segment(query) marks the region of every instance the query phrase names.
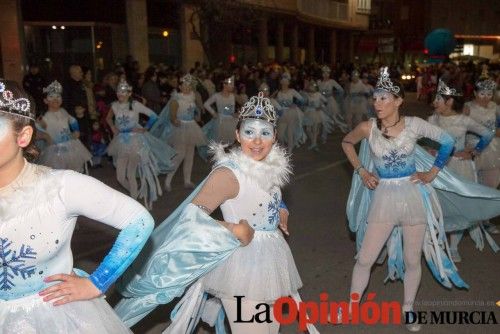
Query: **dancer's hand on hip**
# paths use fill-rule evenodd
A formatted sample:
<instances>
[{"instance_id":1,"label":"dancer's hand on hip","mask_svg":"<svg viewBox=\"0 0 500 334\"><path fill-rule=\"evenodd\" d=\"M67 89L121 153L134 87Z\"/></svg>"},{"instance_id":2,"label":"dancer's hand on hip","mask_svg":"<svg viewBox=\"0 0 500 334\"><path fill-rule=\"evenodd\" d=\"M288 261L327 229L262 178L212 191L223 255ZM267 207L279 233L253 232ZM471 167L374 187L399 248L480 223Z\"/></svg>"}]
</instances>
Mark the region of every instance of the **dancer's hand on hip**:
<instances>
[{"instance_id":1,"label":"dancer's hand on hip","mask_svg":"<svg viewBox=\"0 0 500 334\"><path fill-rule=\"evenodd\" d=\"M88 278L80 277L72 273L71 275L65 274L58 274L47 277L44 281L47 283L50 282L61 281L61 282L43 290L38 294L45 297L42 299L46 302L57 299L53 304L55 306L66 304L74 301L85 300L89 300L100 296L102 293Z\"/></svg>"},{"instance_id":2,"label":"dancer's hand on hip","mask_svg":"<svg viewBox=\"0 0 500 334\"><path fill-rule=\"evenodd\" d=\"M232 226L232 232L237 239L241 242L242 246L245 246L249 244L253 238L255 230L249 225L247 221L242 219L238 224L234 224L234 226Z\"/></svg>"},{"instance_id":3,"label":"dancer's hand on hip","mask_svg":"<svg viewBox=\"0 0 500 334\"><path fill-rule=\"evenodd\" d=\"M289 214L288 210L281 208L279 211L279 216L280 220L279 227L285 235L289 236L290 234L288 230L288 220Z\"/></svg>"},{"instance_id":4,"label":"dancer's hand on hip","mask_svg":"<svg viewBox=\"0 0 500 334\"><path fill-rule=\"evenodd\" d=\"M410 177L410 181L414 183L422 183L424 184L431 183L437 175L439 171L438 167L433 167L432 169L426 172L417 172Z\"/></svg>"},{"instance_id":5,"label":"dancer's hand on hip","mask_svg":"<svg viewBox=\"0 0 500 334\"><path fill-rule=\"evenodd\" d=\"M368 188L372 190L374 190L378 185L379 181L378 177L364 169L363 167L359 172L359 174L362 179L364 185Z\"/></svg>"}]
</instances>

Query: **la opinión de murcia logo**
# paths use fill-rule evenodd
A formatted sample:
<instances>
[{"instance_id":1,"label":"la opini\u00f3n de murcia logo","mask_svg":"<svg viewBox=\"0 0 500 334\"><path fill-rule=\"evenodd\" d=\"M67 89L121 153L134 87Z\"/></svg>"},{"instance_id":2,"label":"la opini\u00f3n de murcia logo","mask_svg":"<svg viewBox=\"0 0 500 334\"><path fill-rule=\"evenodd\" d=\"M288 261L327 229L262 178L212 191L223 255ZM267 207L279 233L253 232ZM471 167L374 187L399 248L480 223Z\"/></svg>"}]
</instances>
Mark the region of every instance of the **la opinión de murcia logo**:
<instances>
[{"instance_id":1,"label":"la opini\u00f3n de murcia logo","mask_svg":"<svg viewBox=\"0 0 500 334\"><path fill-rule=\"evenodd\" d=\"M328 293L320 293L320 303L315 301L297 302L291 297L282 297L276 300L273 305L265 303L256 304L254 315L243 317L242 312L242 303L245 296L234 296L237 301L237 317L234 323L272 323L271 311L275 319L282 325L290 325L298 321L298 327L299 331L305 331L308 324L320 324L324 325L340 323L346 325L356 325L360 324L371 325L381 324L386 325L392 324L396 325L413 323L438 325L443 324L452 324L493 325L497 323L494 311L430 311L408 312L402 312L401 304L396 301L389 301L375 302L376 293L368 293L365 302L359 304L360 296L356 293L351 293L351 309L349 313L349 301L330 301Z\"/></svg>"}]
</instances>

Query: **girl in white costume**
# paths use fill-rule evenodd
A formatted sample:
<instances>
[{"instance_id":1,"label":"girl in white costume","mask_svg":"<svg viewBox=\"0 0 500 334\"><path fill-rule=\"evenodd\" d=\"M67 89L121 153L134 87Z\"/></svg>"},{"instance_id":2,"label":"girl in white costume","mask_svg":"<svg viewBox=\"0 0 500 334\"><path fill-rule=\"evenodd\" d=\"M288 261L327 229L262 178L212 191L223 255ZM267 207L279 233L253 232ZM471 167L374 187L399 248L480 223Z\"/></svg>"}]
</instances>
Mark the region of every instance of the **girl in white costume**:
<instances>
[{"instance_id":1,"label":"girl in white costume","mask_svg":"<svg viewBox=\"0 0 500 334\"><path fill-rule=\"evenodd\" d=\"M322 79L318 81L318 85L320 93L327 99L327 107L326 112L328 116L332 118L341 131L345 133L348 131L347 125L345 122L341 113L340 104L343 101L337 102L334 97L334 91L338 97L344 95L344 90L340 84L336 81L330 77L331 71L328 66L322 66ZM323 132L322 136L325 141L327 133Z\"/></svg>"},{"instance_id":2,"label":"girl in white costume","mask_svg":"<svg viewBox=\"0 0 500 334\"><path fill-rule=\"evenodd\" d=\"M477 174L475 165L473 158L481 153L484 148L491 142L493 136L490 130L476 122L469 117L460 113L462 109L461 93L457 88L449 87L441 80L439 80L437 93L433 103L436 113L429 118L430 123L440 127L455 139L455 143L453 155L447 165L451 170L461 176L466 180L473 182L477 182ZM455 231L450 233L450 253L454 262L460 262L461 258L458 251L458 245L463 235L463 231ZM480 139L473 151L467 150L465 144L466 135L468 132L478 135ZM469 229L469 234L481 236L482 226L479 224ZM480 242L475 244L481 251L484 244Z\"/></svg>"},{"instance_id":3,"label":"girl in white costume","mask_svg":"<svg viewBox=\"0 0 500 334\"><path fill-rule=\"evenodd\" d=\"M361 121L366 120L368 112L368 103L367 96L370 92L369 88L361 81L359 76L359 72L355 70L352 74L352 78L349 84L349 88L348 92L346 112L346 120L347 124L350 129L354 129Z\"/></svg>"},{"instance_id":4,"label":"girl in white costume","mask_svg":"<svg viewBox=\"0 0 500 334\"><path fill-rule=\"evenodd\" d=\"M0 129L0 230L0 331L4 334L33 333L48 333L63 334L67 333L88 334L101 333L110 334L131 333L119 319L102 296L113 282L120 276L137 255L151 233L154 223L147 210L135 201L92 178L69 170L56 170L28 162L35 152L32 145L34 121L27 95L19 90L14 83L2 81L0 87ZM90 276L73 268L73 258L70 246L72 235L78 215L83 215L122 230L111 250L104 260Z\"/></svg>"},{"instance_id":5,"label":"girl in white costume","mask_svg":"<svg viewBox=\"0 0 500 334\"><path fill-rule=\"evenodd\" d=\"M383 68L381 72L374 95L374 104L378 119L373 119L361 123L343 139L342 146L346 155L367 188L374 189L367 218L367 226L352 274L351 294L357 293L361 299L369 280L371 268L395 227L402 225L404 269L404 297L403 312L412 311L421 276L421 256L429 217L421 187L428 193L433 206L439 206L434 190L429 184L436 176L445 164L453 148L453 139L442 130L416 117L400 117L399 108L403 101L404 93L401 85L390 80L387 68ZM422 137L427 137L439 142L441 146L431 170L424 172L416 172L415 159L416 140ZM369 172L361 163L354 146L364 138L368 140L370 149L378 176ZM409 330L416 331L420 329L420 324L407 325Z\"/></svg>"},{"instance_id":6,"label":"girl in white costume","mask_svg":"<svg viewBox=\"0 0 500 334\"><path fill-rule=\"evenodd\" d=\"M238 121L237 114L235 111L235 101L234 88L235 80L233 76L232 76L223 80L223 86L222 91L211 96L204 104L205 109L211 114L213 118L211 126L214 128L209 131L213 131L213 139L217 142L227 144L231 144L235 141L234 134ZM216 104L216 110L213 109L211 105Z\"/></svg>"},{"instance_id":7,"label":"girl in white costume","mask_svg":"<svg viewBox=\"0 0 500 334\"><path fill-rule=\"evenodd\" d=\"M294 295L302 285L290 249L278 228L279 226L288 234L285 222L280 225L281 192L280 188L287 182L290 171L288 160L285 151L275 145L276 133L276 116L270 101L260 93L259 97L253 97L242 109L236 137L241 146L227 151L220 147L215 150L216 165L235 166L230 168L224 167L215 169L193 202L211 214L220 205L225 221L233 223L245 219L255 231L253 239L246 247L239 247L231 256L203 278L202 283L205 290L222 300L233 334L260 333L279 333L279 324L273 319L273 323L235 323L237 308L236 295L244 295L242 310L244 317L254 313L256 305L262 302L272 304L278 297Z\"/></svg>"},{"instance_id":8,"label":"girl in white costume","mask_svg":"<svg viewBox=\"0 0 500 334\"><path fill-rule=\"evenodd\" d=\"M147 132L158 118L154 112L137 101L131 99L132 87L125 81L121 81L117 88L118 101L113 102L106 120L113 132L114 136L107 149L108 154L113 157L117 172L117 180L128 191L133 199L142 198L149 209L153 203L162 193L158 177L159 173L166 173L173 169L172 159L175 155L175 151L169 146ZM143 128L139 123L139 114L143 114L149 117L148 123ZM137 182L137 176L140 180L140 188Z\"/></svg>"},{"instance_id":9,"label":"girl in white costume","mask_svg":"<svg viewBox=\"0 0 500 334\"><path fill-rule=\"evenodd\" d=\"M79 172L87 172L87 164L91 163L92 155L79 140L79 126L77 120L68 114L64 108L61 108L62 100L62 86L58 81L54 81L43 90L46 95L44 102L48 105L48 110L39 122L46 134L45 138L48 144L44 149L40 158L40 164L48 166L57 169L70 169Z\"/></svg>"},{"instance_id":10,"label":"girl in white costume","mask_svg":"<svg viewBox=\"0 0 500 334\"><path fill-rule=\"evenodd\" d=\"M323 126L323 133L331 133L333 126L331 119L327 117L324 111L323 111L328 102L325 96L318 92L318 86L315 81L310 81L305 94L307 101L304 111L304 125L309 138L311 139L311 144L307 149L318 151L317 141L322 124Z\"/></svg>"},{"instance_id":11,"label":"girl in white costume","mask_svg":"<svg viewBox=\"0 0 500 334\"><path fill-rule=\"evenodd\" d=\"M475 100L465 103L464 114L469 115L472 119L486 127L490 130L494 138L481 154L475 159L479 177L479 182L490 187L497 188L500 183L500 106L491 100L496 88L496 84L493 80L484 78L478 81L475 86ZM467 145L472 148L476 145L479 139L471 135L466 137L468 141Z\"/></svg>"},{"instance_id":12,"label":"girl in white costume","mask_svg":"<svg viewBox=\"0 0 500 334\"><path fill-rule=\"evenodd\" d=\"M293 148L305 142L306 137L303 128L303 113L296 104L303 104L305 101L303 97L293 88L289 88L290 80L290 76L286 71L282 76L280 83L281 87L276 96L276 98L282 109L278 111L279 117L277 134L278 132L278 140L283 143L286 143L288 148L288 153L292 153Z\"/></svg>"},{"instance_id":13,"label":"girl in white costume","mask_svg":"<svg viewBox=\"0 0 500 334\"><path fill-rule=\"evenodd\" d=\"M200 119L200 114L196 106L195 95L193 91L193 87L195 80L189 73L180 79L181 84L180 88L182 92L173 94L172 100L169 103L170 120L173 126L172 132L169 138L169 143L177 153L174 159L174 170L168 173L165 182L166 191L171 191L171 182L179 166L183 162L184 187L190 189L194 188L191 178L195 147L208 144L206 138L196 121Z\"/></svg>"}]
</instances>

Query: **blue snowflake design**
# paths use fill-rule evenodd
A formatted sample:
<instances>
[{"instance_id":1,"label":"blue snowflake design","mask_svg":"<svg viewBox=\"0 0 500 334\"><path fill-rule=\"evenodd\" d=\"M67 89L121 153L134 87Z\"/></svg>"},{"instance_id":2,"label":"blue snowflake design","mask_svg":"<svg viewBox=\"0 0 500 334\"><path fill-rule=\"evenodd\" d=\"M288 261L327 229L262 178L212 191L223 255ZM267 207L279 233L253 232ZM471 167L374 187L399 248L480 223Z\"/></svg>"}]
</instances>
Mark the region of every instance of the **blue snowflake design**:
<instances>
[{"instance_id":1,"label":"blue snowflake design","mask_svg":"<svg viewBox=\"0 0 500 334\"><path fill-rule=\"evenodd\" d=\"M406 160L407 156L405 153L399 154L396 150L392 150L386 155L382 156L384 163L385 168L390 168L393 172L397 173L401 170L399 169L404 169L406 166L405 158Z\"/></svg>"},{"instance_id":2,"label":"blue snowflake design","mask_svg":"<svg viewBox=\"0 0 500 334\"><path fill-rule=\"evenodd\" d=\"M57 142L60 143L66 142L70 140L71 133L69 129L66 128L60 131Z\"/></svg>"},{"instance_id":3,"label":"blue snowflake design","mask_svg":"<svg viewBox=\"0 0 500 334\"><path fill-rule=\"evenodd\" d=\"M28 245L22 244L18 253L10 248L12 242L5 238L0 238L0 290L6 291L12 289L15 285L13 281L14 277L20 277L25 280L35 273L36 266L28 266L24 263L29 259L36 259L37 253Z\"/></svg>"},{"instance_id":4,"label":"blue snowflake design","mask_svg":"<svg viewBox=\"0 0 500 334\"><path fill-rule=\"evenodd\" d=\"M494 131L496 128L496 124L495 120L487 120L484 125L487 128Z\"/></svg>"},{"instance_id":5,"label":"blue snowflake design","mask_svg":"<svg viewBox=\"0 0 500 334\"><path fill-rule=\"evenodd\" d=\"M128 127L129 119L126 115L122 115L118 117L117 116L116 121L117 123L119 128L122 129L126 129Z\"/></svg>"},{"instance_id":6,"label":"blue snowflake design","mask_svg":"<svg viewBox=\"0 0 500 334\"><path fill-rule=\"evenodd\" d=\"M279 197L277 193L274 193L273 198L273 199L268 205L268 213L269 211L268 219L268 223L272 225L278 224L276 223L279 222L279 209L280 201Z\"/></svg>"},{"instance_id":7,"label":"blue snowflake design","mask_svg":"<svg viewBox=\"0 0 500 334\"><path fill-rule=\"evenodd\" d=\"M230 115L234 114L234 105L227 105L223 107L223 114L226 115Z\"/></svg>"}]
</instances>

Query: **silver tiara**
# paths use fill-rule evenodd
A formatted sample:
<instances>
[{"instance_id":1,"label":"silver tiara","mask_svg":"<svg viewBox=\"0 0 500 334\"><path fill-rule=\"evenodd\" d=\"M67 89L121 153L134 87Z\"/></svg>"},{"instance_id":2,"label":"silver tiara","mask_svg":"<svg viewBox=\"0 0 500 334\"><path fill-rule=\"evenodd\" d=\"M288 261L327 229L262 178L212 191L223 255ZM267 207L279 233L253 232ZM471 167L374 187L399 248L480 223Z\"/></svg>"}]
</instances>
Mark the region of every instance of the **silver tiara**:
<instances>
[{"instance_id":1,"label":"silver tiara","mask_svg":"<svg viewBox=\"0 0 500 334\"><path fill-rule=\"evenodd\" d=\"M47 93L47 97L61 97L63 90L63 88L61 84L56 80L47 86L48 87L43 88L43 93Z\"/></svg>"},{"instance_id":2,"label":"silver tiara","mask_svg":"<svg viewBox=\"0 0 500 334\"><path fill-rule=\"evenodd\" d=\"M235 79L235 77L233 76L231 76L227 78L222 82L225 84L230 85L234 85Z\"/></svg>"},{"instance_id":3,"label":"silver tiara","mask_svg":"<svg viewBox=\"0 0 500 334\"><path fill-rule=\"evenodd\" d=\"M129 93L132 91L132 86L129 85L126 80L122 79L121 79L117 86L117 93L122 93L120 94Z\"/></svg>"},{"instance_id":4,"label":"silver tiara","mask_svg":"<svg viewBox=\"0 0 500 334\"><path fill-rule=\"evenodd\" d=\"M24 97L14 97L13 91L7 90L4 82L0 81L0 94L1 92L0 101L0 111L20 116L29 118L34 120L35 116L30 109L31 105L29 99Z\"/></svg>"},{"instance_id":5,"label":"silver tiara","mask_svg":"<svg viewBox=\"0 0 500 334\"><path fill-rule=\"evenodd\" d=\"M352 77L359 77L360 75L359 71L355 70L353 70L351 74Z\"/></svg>"},{"instance_id":6,"label":"silver tiara","mask_svg":"<svg viewBox=\"0 0 500 334\"><path fill-rule=\"evenodd\" d=\"M495 91L496 89L496 82L491 79L486 79L480 80L476 83L476 87L477 91Z\"/></svg>"},{"instance_id":7,"label":"silver tiara","mask_svg":"<svg viewBox=\"0 0 500 334\"><path fill-rule=\"evenodd\" d=\"M281 80L286 80L290 81L291 79L291 77L289 73L288 72L284 72L281 77Z\"/></svg>"},{"instance_id":8,"label":"silver tiara","mask_svg":"<svg viewBox=\"0 0 500 334\"><path fill-rule=\"evenodd\" d=\"M277 120L276 113L270 99L264 97L263 92L259 92L257 96L251 97L249 101L245 103L240 112L239 120L252 119L261 119L270 123L276 126Z\"/></svg>"},{"instance_id":9,"label":"silver tiara","mask_svg":"<svg viewBox=\"0 0 500 334\"><path fill-rule=\"evenodd\" d=\"M186 84L191 86L193 85L195 81L195 77L189 73L180 78L180 82L183 84Z\"/></svg>"},{"instance_id":10,"label":"silver tiara","mask_svg":"<svg viewBox=\"0 0 500 334\"><path fill-rule=\"evenodd\" d=\"M327 66L326 65L322 67L322 72L325 73L325 72L330 73L331 71L331 69Z\"/></svg>"},{"instance_id":11,"label":"silver tiara","mask_svg":"<svg viewBox=\"0 0 500 334\"><path fill-rule=\"evenodd\" d=\"M463 95L454 88L451 88L446 85L440 78L439 80L437 92L439 95L450 96L461 96Z\"/></svg>"},{"instance_id":12,"label":"silver tiara","mask_svg":"<svg viewBox=\"0 0 500 334\"><path fill-rule=\"evenodd\" d=\"M394 85L390 78L389 74L388 67L382 67L380 70L379 78L378 79L375 89L382 90L386 91L395 95L400 96L400 87Z\"/></svg>"}]
</instances>

